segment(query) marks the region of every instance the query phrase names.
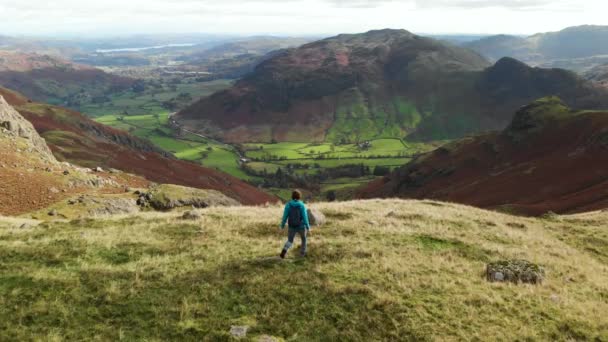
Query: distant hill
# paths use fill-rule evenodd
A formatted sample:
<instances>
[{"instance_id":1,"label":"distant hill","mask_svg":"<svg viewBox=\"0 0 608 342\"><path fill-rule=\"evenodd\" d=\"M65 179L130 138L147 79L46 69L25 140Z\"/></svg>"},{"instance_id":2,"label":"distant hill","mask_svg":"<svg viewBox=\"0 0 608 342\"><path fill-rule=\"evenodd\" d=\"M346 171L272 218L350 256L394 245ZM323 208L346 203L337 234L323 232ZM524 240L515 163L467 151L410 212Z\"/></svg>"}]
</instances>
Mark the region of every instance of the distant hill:
<instances>
[{"instance_id":1,"label":"distant hill","mask_svg":"<svg viewBox=\"0 0 608 342\"><path fill-rule=\"evenodd\" d=\"M32 123L59 160L90 168L100 166L107 169L113 168L144 177L150 181L166 184L177 184L197 188L217 190L245 204L261 204L275 200L275 198L233 177L212 169L205 168L196 164L175 159L147 141L133 136L126 132L114 129L95 122L81 114L64 108L33 102L21 95L0 87L0 94L28 120Z\"/></svg>"},{"instance_id":2,"label":"distant hill","mask_svg":"<svg viewBox=\"0 0 608 342\"><path fill-rule=\"evenodd\" d=\"M595 67L590 70L584 74L585 78L603 87L608 88L608 64L604 64Z\"/></svg>"},{"instance_id":3,"label":"distant hill","mask_svg":"<svg viewBox=\"0 0 608 342\"><path fill-rule=\"evenodd\" d=\"M362 34L337 36L285 51L260 64L253 73L241 80L232 88L203 99L177 114L176 119L189 128L232 142L261 141L316 141L351 142L382 137L410 137L424 140L453 138L481 130L504 128L511 120L513 112L521 106L542 96L559 95L569 104L579 108L591 108L608 107L606 94L572 73L562 70L545 70L531 68L513 59L502 59L493 66L473 51L409 33L403 30L380 30Z\"/></svg>"},{"instance_id":4,"label":"distant hill","mask_svg":"<svg viewBox=\"0 0 608 342\"><path fill-rule=\"evenodd\" d=\"M254 70L257 65L267 59L275 55L277 51L289 48L294 48L310 42L314 39L311 38L291 37L257 36L259 37L249 37L227 42L216 46L206 47L192 53L188 53L178 58L186 64L181 67L195 67L203 69L213 74L214 78L227 78L234 79L239 78Z\"/></svg>"},{"instance_id":5,"label":"distant hill","mask_svg":"<svg viewBox=\"0 0 608 342\"><path fill-rule=\"evenodd\" d=\"M421 156L387 177L371 184L361 191L361 196L367 198L383 197L426 198L457 202L485 208L500 209L520 214L539 215L549 212L566 213L589 211L608 207L608 111L576 111L569 108L557 97L548 97L537 101L519 110L508 128L501 132L483 134L463 139L447 145L429 154Z\"/></svg>"},{"instance_id":6,"label":"distant hill","mask_svg":"<svg viewBox=\"0 0 608 342\"><path fill-rule=\"evenodd\" d=\"M503 57L512 57L536 66L553 67L560 67L578 71L584 71L596 65L603 63L608 63L608 26L593 26L588 25L567 28L558 32L542 33L527 37L522 37L502 35L487 37L463 45L478 52L491 60L497 60Z\"/></svg>"},{"instance_id":7,"label":"distant hill","mask_svg":"<svg viewBox=\"0 0 608 342\"><path fill-rule=\"evenodd\" d=\"M51 103L75 108L84 99L93 99L104 96L110 92L128 89L134 85L135 80L106 73L99 69L73 63L55 56L5 51L0 51L0 85L12 89L16 90L37 101Z\"/></svg>"}]
</instances>

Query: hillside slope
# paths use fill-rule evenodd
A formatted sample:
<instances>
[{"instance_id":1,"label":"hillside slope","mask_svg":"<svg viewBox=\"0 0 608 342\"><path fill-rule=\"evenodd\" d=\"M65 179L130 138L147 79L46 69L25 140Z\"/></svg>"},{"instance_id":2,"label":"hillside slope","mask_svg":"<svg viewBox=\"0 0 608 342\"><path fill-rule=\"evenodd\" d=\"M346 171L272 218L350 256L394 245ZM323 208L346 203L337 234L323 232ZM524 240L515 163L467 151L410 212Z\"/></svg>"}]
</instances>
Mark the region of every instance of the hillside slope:
<instances>
[{"instance_id":1,"label":"hillside slope","mask_svg":"<svg viewBox=\"0 0 608 342\"><path fill-rule=\"evenodd\" d=\"M302 46L282 53L259 65L254 72L229 89L205 98L174 116L182 125L231 142L266 141L313 141L354 142L385 137L402 138L406 136L425 140L455 138L468 133L491 129L502 129L510 122L513 112L521 106L543 96L559 95L569 104L578 108L608 107L608 93L597 89L574 74L566 71L534 69L512 59L502 59L493 66L472 51L427 38L414 35L406 31L385 30L356 35L342 35Z\"/></svg>"},{"instance_id":2,"label":"hillside slope","mask_svg":"<svg viewBox=\"0 0 608 342\"><path fill-rule=\"evenodd\" d=\"M550 211L561 213L589 211L608 207L608 112L573 111L557 98L553 97L539 100L519 110L510 126L502 132L470 137L447 145L429 154L418 158L389 176L371 184L361 191L360 195L367 198L381 197L430 198L469 204L480 207L506 210L522 214L539 215Z\"/></svg>"},{"instance_id":3,"label":"hillside slope","mask_svg":"<svg viewBox=\"0 0 608 342\"><path fill-rule=\"evenodd\" d=\"M58 162L44 140L36 131L30 123L5 101L4 97L0 95L0 152L0 214L11 215L24 213L45 208L54 203L75 195L85 193L102 193L106 194L119 193L124 193L126 187L146 187L149 182L144 179L125 174L93 174L70 164Z\"/></svg>"},{"instance_id":4,"label":"hillside slope","mask_svg":"<svg viewBox=\"0 0 608 342\"><path fill-rule=\"evenodd\" d=\"M176 214L148 214L102 220L92 219L48 223L20 230L21 221L0 218L0 301L0 329L6 340L130 340L231 341L233 326L248 326L246 340L333 341L453 341L457 340L600 341L608 340L608 237L605 227L607 212L542 219L527 219L453 204L425 201L377 200L312 205L328 217L326 225L312 232L308 259L277 260L283 237L276 228L281 206L204 209L201 219L186 222ZM542 285L488 283L483 275L488 262L523 258L544 268L546 275Z\"/></svg>"},{"instance_id":5,"label":"hillside slope","mask_svg":"<svg viewBox=\"0 0 608 342\"><path fill-rule=\"evenodd\" d=\"M73 107L77 106L82 101L105 96L110 92L128 89L134 84L135 80L106 73L99 69L77 64L55 57L47 55L31 54L0 50L0 85L20 92L33 99L38 101Z\"/></svg>"},{"instance_id":6,"label":"hillside slope","mask_svg":"<svg viewBox=\"0 0 608 342\"><path fill-rule=\"evenodd\" d=\"M15 106L25 118L29 120L40 134L45 139L55 155L61 161L67 161L80 166L92 168L99 166L107 169L113 168L133 174L140 175L151 181L164 184L175 184L198 188L217 190L245 204L261 204L274 201L274 197L229 175L188 162L175 159L146 141L133 136L126 132L114 129L95 122L79 113L58 107L31 102L26 98L9 90L0 88L0 94L4 96L11 105Z\"/></svg>"}]
</instances>

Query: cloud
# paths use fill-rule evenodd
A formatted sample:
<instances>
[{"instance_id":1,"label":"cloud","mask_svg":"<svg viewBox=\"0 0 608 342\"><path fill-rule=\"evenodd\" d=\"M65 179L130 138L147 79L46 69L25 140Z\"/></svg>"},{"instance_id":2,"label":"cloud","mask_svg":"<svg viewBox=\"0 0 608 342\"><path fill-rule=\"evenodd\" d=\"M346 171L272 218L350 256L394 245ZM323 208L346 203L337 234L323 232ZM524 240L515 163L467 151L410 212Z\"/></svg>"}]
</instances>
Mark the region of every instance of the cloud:
<instances>
[{"instance_id":1,"label":"cloud","mask_svg":"<svg viewBox=\"0 0 608 342\"><path fill-rule=\"evenodd\" d=\"M80 33L151 33L198 32L251 34L266 33L309 34L351 33L386 27L403 28L416 32L528 33L561 29L567 26L583 24L600 24L606 21L602 13L608 12L608 5L605 0L370 0L111 0L96 1L76 0L0 0L0 33L17 34L37 34L52 35L63 32Z\"/></svg>"}]
</instances>

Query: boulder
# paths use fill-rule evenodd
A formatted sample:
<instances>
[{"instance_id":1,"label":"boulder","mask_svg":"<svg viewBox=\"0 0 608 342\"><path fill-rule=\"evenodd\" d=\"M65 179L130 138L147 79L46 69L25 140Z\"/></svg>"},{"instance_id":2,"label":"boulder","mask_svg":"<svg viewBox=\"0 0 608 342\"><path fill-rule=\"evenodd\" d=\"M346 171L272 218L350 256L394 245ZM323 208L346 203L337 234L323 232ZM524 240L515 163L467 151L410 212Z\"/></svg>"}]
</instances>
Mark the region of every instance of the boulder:
<instances>
[{"instance_id":1,"label":"boulder","mask_svg":"<svg viewBox=\"0 0 608 342\"><path fill-rule=\"evenodd\" d=\"M218 191L198 189L174 185L165 184L152 187L149 192L144 195L144 200L148 201L151 207L157 210L169 210L181 207L185 207L204 208L214 206L236 206L240 205L237 201L225 195Z\"/></svg>"},{"instance_id":2,"label":"boulder","mask_svg":"<svg viewBox=\"0 0 608 342\"><path fill-rule=\"evenodd\" d=\"M201 212L197 210L189 210L191 211L187 211L182 215L182 219L187 220L198 220L202 218L203 216Z\"/></svg>"},{"instance_id":3,"label":"boulder","mask_svg":"<svg viewBox=\"0 0 608 342\"><path fill-rule=\"evenodd\" d=\"M524 260L508 260L506 261L501 261L488 264L486 270L486 277L489 282L511 282L516 284L520 283L537 284L542 284L545 276L545 270L540 266Z\"/></svg>"},{"instance_id":4,"label":"boulder","mask_svg":"<svg viewBox=\"0 0 608 342\"><path fill-rule=\"evenodd\" d=\"M326 218L324 214L320 211L316 209L308 209L307 213L308 213L309 222L311 226L319 226L323 225L326 221Z\"/></svg>"},{"instance_id":5,"label":"boulder","mask_svg":"<svg viewBox=\"0 0 608 342\"><path fill-rule=\"evenodd\" d=\"M249 329L249 326L232 326L230 330L230 334L234 337L238 339L245 338Z\"/></svg>"}]
</instances>

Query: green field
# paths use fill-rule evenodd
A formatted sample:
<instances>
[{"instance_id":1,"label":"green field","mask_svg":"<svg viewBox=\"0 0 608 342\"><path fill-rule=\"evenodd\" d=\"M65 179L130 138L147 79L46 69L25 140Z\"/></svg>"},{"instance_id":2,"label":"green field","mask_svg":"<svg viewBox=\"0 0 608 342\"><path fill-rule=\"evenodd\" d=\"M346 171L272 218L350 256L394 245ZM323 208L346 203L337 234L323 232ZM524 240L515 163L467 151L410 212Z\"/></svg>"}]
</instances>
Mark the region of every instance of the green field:
<instances>
[{"instance_id":1,"label":"green field","mask_svg":"<svg viewBox=\"0 0 608 342\"><path fill-rule=\"evenodd\" d=\"M172 130L166 125L169 115L168 111L163 113L146 115L126 116L109 115L96 118L97 121L106 125L128 131L139 137L147 139L163 150L170 152L180 159L197 162L207 167L217 169L244 180L253 180L256 178L247 174L240 168L238 155L235 150L227 146L190 134L178 137L174 135Z\"/></svg>"},{"instance_id":2,"label":"green field","mask_svg":"<svg viewBox=\"0 0 608 342\"><path fill-rule=\"evenodd\" d=\"M92 117L97 117L116 114L128 116L138 115L162 114L171 110L163 106L164 102L177 98L182 94L187 94L191 100L182 101L182 104L186 105L191 102L228 87L232 84L232 80L219 80L203 82L197 82L190 78L185 78L179 82L154 84L146 86L145 90L141 92L136 92L130 90L115 94L110 95L105 101L91 102L81 104L78 110Z\"/></svg>"},{"instance_id":3,"label":"green field","mask_svg":"<svg viewBox=\"0 0 608 342\"><path fill-rule=\"evenodd\" d=\"M404 165L410 160L412 155L428 151L433 146L426 144L405 142L399 139L378 139L370 141L371 145L367 148L361 148L355 144L336 145L329 143L320 144L316 143L293 143L285 142L274 144L245 144L246 152L246 157L252 160L248 165L254 170L260 172L264 170L270 174L281 168L295 164L307 165L307 168L297 170L304 173L314 173L325 168L334 168L347 165L363 165L371 167L382 166L393 168Z\"/></svg>"},{"instance_id":4,"label":"green field","mask_svg":"<svg viewBox=\"0 0 608 342\"><path fill-rule=\"evenodd\" d=\"M372 171L378 166L394 169L409 162L414 154L428 151L433 145L405 142L399 139L377 139L369 142L369 146L362 148L356 144L335 145L330 143L305 143L285 142L273 144L262 144L256 143L244 144L245 156L249 161L247 165L249 169L259 174L275 174L279 168L298 176L315 175L327 169L356 165L365 165ZM130 132L139 137L147 139L163 150L170 152L180 159L196 162L208 167L217 169L247 181L261 181L260 177L248 173L241 167L238 152L232 147L191 134L176 137L172 129L167 126L169 113L165 112L145 115L108 115L95 118L98 122ZM375 178L367 177L343 178L338 181L332 180L320 185L320 192L336 191L340 198L348 198L348 193ZM279 189L269 189L280 197L286 195Z\"/></svg>"}]
</instances>

